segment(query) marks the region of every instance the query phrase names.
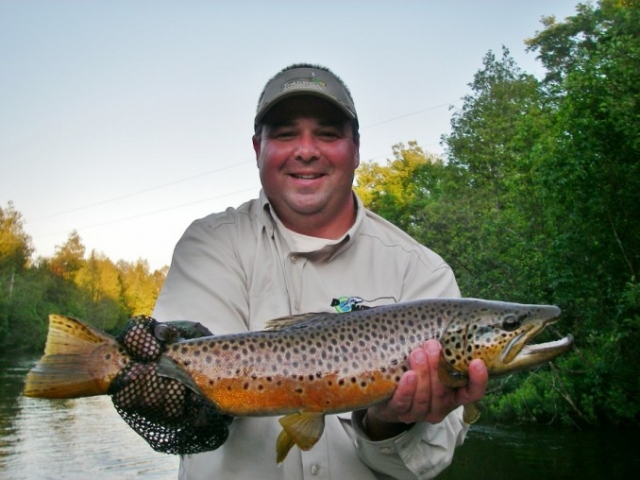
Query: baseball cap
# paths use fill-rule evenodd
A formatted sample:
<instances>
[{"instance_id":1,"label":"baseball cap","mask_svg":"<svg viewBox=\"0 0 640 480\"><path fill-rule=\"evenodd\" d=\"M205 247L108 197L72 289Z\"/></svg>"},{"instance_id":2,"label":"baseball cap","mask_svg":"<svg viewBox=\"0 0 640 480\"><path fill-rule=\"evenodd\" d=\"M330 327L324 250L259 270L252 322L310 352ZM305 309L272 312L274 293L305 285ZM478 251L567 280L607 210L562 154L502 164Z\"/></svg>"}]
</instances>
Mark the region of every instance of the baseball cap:
<instances>
[{"instance_id":1,"label":"baseball cap","mask_svg":"<svg viewBox=\"0 0 640 480\"><path fill-rule=\"evenodd\" d=\"M340 109L350 119L358 119L354 103L346 86L335 74L323 67L306 65L301 66L292 66L284 69L268 81L260 97L254 122L254 128L258 125L271 108L284 99L300 95L309 95L316 96L330 102Z\"/></svg>"}]
</instances>

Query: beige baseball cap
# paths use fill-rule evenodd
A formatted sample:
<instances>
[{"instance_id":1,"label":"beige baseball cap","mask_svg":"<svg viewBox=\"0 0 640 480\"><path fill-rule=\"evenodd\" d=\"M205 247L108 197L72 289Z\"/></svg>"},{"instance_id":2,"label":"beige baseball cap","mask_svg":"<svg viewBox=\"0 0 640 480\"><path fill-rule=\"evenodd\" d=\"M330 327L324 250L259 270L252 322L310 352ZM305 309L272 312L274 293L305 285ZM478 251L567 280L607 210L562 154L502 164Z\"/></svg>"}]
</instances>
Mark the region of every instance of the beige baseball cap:
<instances>
[{"instance_id":1,"label":"beige baseball cap","mask_svg":"<svg viewBox=\"0 0 640 480\"><path fill-rule=\"evenodd\" d=\"M350 93L345 84L336 75L324 67L304 66L288 67L268 81L260 97L254 122L254 128L258 125L270 109L284 99L300 95L313 95L329 101L341 110L348 118L357 120L357 115L354 103Z\"/></svg>"}]
</instances>

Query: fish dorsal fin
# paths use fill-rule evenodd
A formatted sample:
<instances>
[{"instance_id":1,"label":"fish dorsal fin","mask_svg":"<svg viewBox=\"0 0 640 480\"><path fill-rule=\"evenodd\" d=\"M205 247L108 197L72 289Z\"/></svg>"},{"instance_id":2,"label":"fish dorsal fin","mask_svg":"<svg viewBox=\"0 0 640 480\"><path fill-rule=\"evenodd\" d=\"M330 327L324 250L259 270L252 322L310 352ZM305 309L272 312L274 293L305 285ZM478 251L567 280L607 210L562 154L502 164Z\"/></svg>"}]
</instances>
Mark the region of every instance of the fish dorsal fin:
<instances>
[{"instance_id":1,"label":"fish dorsal fin","mask_svg":"<svg viewBox=\"0 0 640 480\"><path fill-rule=\"evenodd\" d=\"M323 433L325 424L324 414L315 412L303 412L286 415L279 420L283 430L278 437L276 445L277 457L277 463L283 462L293 445L297 445L301 450L306 451L311 449L317 442Z\"/></svg>"},{"instance_id":2,"label":"fish dorsal fin","mask_svg":"<svg viewBox=\"0 0 640 480\"><path fill-rule=\"evenodd\" d=\"M295 315L285 316L270 320L265 324L265 330L279 330L293 328L301 328L314 321L321 315L326 316L333 315L332 313L322 312L315 312L309 313Z\"/></svg>"}]
</instances>

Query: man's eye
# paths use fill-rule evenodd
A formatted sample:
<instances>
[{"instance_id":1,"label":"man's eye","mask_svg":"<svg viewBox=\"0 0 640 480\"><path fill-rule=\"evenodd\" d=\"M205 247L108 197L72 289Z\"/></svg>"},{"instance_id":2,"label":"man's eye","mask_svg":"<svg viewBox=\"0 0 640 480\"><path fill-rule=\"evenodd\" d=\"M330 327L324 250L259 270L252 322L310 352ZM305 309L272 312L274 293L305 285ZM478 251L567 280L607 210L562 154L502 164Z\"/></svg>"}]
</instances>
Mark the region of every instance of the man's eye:
<instances>
[{"instance_id":1,"label":"man's eye","mask_svg":"<svg viewBox=\"0 0 640 480\"><path fill-rule=\"evenodd\" d=\"M324 131L320 131L318 134L319 137L327 139L335 139L340 138L340 133L334 130L326 130Z\"/></svg>"},{"instance_id":2,"label":"man's eye","mask_svg":"<svg viewBox=\"0 0 640 480\"><path fill-rule=\"evenodd\" d=\"M283 139L290 138L294 136L295 134L293 131L289 130L280 130L272 133L274 138Z\"/></svg>"}]
</instances>

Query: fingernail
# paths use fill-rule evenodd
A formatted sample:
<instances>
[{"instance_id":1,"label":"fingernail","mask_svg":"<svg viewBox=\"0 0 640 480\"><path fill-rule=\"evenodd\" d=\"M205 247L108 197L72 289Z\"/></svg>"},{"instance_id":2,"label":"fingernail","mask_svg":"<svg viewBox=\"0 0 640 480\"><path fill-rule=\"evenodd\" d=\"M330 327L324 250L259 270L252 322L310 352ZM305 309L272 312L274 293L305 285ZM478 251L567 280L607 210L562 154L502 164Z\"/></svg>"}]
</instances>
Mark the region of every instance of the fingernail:
<instances>
[{"instance_id":1,"label":"fingernail","mask_svg":"<svg viewBox=\"0 0 640 480\"><path fill-rule=\"evenodd\" d=\"M426 356L423 350L419 349L414 352L413 356L413 360L415 363L422 364L426 362Z\"/></svg>"},{"instance_id":2,"label":"fingernail","mask_svg":"<svg viewBox=\"0 0 640 480\"><path fill-rule=\"evenodd\" d=\"M435 341L430 341L426 342L426 348L428 352L430 355L434 355L439 353L440 348L439 344Z\"/></svg>"}]
</instances>

